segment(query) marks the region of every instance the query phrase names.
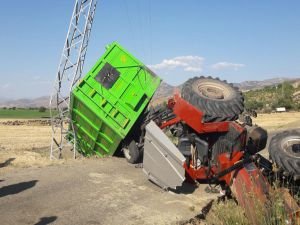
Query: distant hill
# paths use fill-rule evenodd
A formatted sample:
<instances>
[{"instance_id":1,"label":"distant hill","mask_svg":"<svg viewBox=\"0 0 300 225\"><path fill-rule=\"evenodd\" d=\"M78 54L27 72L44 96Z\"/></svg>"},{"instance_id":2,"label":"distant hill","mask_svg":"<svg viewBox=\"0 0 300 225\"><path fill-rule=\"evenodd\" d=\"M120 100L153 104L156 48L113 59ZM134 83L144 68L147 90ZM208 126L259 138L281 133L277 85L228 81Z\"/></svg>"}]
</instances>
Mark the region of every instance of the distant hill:
<instances>
[{"instance_id":1,"label":"distant hill","mask_svg":"<svg viewBox=\"0 0 300 225\"><path fill-rule=\"evenodd\" d=\"M272 86L280 84L288 80L292 85L296 87L300 86L300 79L295 79L285 78L281 78L276 78L259 81L246 81L239 83L234 83L234 86L238 87L241 91L246 92L250 90L258 90L268 86ZM0 97L0 107L19 107L17 108L42 107L40 106L49 107L49 96L44 96L37 98L31 99L27 98L15 100L9 100L5 98ZM160 103L165 100L165 98L173 95L176 89L180 92L182 85L177 86L173 86L166 83L167 82L162 82L162 83L156 92L153 100Z\"/></svg>"},{"instance_id":2,"label":"distant hill","mask_svg":"<svg viewBox=\"0 0 300 225\"><path fill-rule=\"evenodd\" d=\"M42 97L31 99L26 98L14 100L6 100L8 99L1 100L0 98L0 106L1 108L5 107L9 107L28 108L32 107L33 108L37 108L42 106L47 107L49 106L49 100L50 102L49 96L44 96Z\"/></svg>"},{"instance_id":3,"label":"distant hill","mask_svg":"<svg viewBox=\"0 0 300 225\"><path fill-rule=\"evenodd\" d=\"M162 82L160 86L157 90L155 94L154 98L159 98L163 97L164 98L172 95L176 88L177 87L167 84L166 82Z\"/></svg>"},{"instance_id":4,"label":"distant hill","mask_svg":"<svg viewBox=\"0 0 300 225\"><path fill-rule=\"evenodd\" d=\"M268 79L260 81L246 81L239 83L234 83L234 86L238 87L241 91L246 91L258 89L261 89L267 86L271 86L276 85L282 83L286 81L293 81L298 79L294 79L281 77L282 78L276 78Z\"/></svg>"}]
</instances>

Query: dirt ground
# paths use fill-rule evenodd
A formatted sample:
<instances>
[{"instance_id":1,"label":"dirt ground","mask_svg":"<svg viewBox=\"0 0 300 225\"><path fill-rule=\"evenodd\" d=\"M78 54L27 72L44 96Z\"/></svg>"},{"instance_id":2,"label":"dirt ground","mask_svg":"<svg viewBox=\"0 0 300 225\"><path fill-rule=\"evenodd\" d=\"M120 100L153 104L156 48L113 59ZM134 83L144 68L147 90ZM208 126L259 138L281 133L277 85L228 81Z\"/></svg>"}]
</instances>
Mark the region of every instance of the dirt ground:
<instances>
[{"instance_id":1,"label":"dirt ground","mask_svg":"<svg viewBox=\"0 0 300 225\"><path fill-rule=\"evenodd\" d=\"M164 191L148 180L141 169L127 163L124 158L112 157L101 159L70 159L50 161L49 156L49 149L51 133L51 127L43 123L21 122L14 123L0 120L0 206L1 224L123 224L178 224L197 215L208 202L216 198L218 194L208 194L203 190L207 187L206 183L198 188L191 185L186 185L177 193Z\"/></svg>"},{"instance_id":2,"label":"dirt ground","mask_svg":"<svg viewBox=\"0 0 300 225\"><path fill-rule=\"evenodd\" d=\"M181 193L165 192L147 180L141 169L128 164L123 158L112 157L103 159L90 159L49 161L49 151L51 132L51 127L44 122L22 122L14 123L1 119L0 124L0 206L1 224L129 224L175 224L196 216L211 199L216 199L217 194L207 194L203 189L208 186L204 183L197 189L191 186L185 188ZM260 114L253 122L265 128L272 134L284 129L300 128L300 113L282 113L278 114Z\"/></svg>"},{"instance_id":3,"label":"dirt ground","mask_svg":"<svg viewBox=\"0 0 300 225\"><path fill-rule=\"evenodd\" d=\"M1 175L0 190L0 204L1 224L47 224L39 221L50 221L54 224L157 224L177 224L195 216L212 199L216 199L216 194L204 194L205 184L196 189L193 185L186 186L180 193L166 192L147 180L141 169L129 164L122 158L111 157L102 159L86 159L74 161L69 161L59 165L42 167L19 169Z\"/></svg>"}]
</instances>

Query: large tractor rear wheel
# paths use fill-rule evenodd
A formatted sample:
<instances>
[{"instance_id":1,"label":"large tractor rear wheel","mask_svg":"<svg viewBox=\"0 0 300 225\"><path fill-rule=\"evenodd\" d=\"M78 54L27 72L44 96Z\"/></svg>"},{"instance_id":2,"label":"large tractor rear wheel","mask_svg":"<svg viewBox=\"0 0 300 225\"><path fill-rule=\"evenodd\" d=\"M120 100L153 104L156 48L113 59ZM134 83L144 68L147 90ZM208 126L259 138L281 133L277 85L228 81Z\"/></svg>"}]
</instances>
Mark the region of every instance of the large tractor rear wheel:
<instances>
[{"instance_id":1,"label":"large tractor rear wheel","mask_svg":"<svg viewBox=\"0 0 300 225\"><path fill-rule=\"evenodd\" d=\"M283 169L284 171L290 175L296 176L300 176L300 132L295 130L291 130L289 131L285 131L276 135L271 139L269 147L269 152L271 159L275 162L278 167Z\"/></svg>"},{"instance_id":2,"label":"large tractor rear wheel","mask_svg":"<svg viewBox=\"0 0 300 225\"><path fill-rule=\"evenodd\" d=\"M203 122L209 122L232 121L238 119L238 116L243 112L244 108L244 99L242 93L236 88L231 84L227 83L226 81L222 81L218 79L214 79L210 77L195 77L190 79L183 84L182 93L182 98L186 100L191 104L201 110L204 114Z\"/></svg>"}]
</instances>

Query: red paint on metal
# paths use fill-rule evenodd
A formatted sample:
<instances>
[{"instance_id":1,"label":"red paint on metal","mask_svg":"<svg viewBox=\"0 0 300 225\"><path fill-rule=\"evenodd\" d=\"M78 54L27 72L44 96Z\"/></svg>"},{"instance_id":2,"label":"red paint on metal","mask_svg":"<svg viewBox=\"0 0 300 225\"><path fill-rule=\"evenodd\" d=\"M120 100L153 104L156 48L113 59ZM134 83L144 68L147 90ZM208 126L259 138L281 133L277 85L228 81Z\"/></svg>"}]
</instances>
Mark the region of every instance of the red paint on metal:
<instances>
[{"instance_id":1,"label":"red paint on metal","mask_svg":"<svg viewBox=\"0 0 300 225\"><path fill-rule=\"evenodd\" d=\"M188 166L185 162L184 167L188 176L194 180L204 180L212 178L214 175L222 171L231 167L243 157L243 152L238 151L233 153L231 159L229 153L224 153L219 156L218 161L219 159L218 165L213 166L209 169L208 167L203 167L203 166L196 169L192 167L192 165ZM231 177L232 177L231 173L228 173L228 174L224 176L219 178L220 181L224 181L229 185L231 181Z\"/></svg>"},{"instance_id":2,"label":"red paint on metal","mask_svg":"<svg viewBox=\"0 0 300 225\"><path fill-rule=\"evenodd\" d=\"M160 127L161 129L165 129L163 128L176 124L182 120L178 117L176 117L168 121L163 122Z\"/></svg>"},{"instance_id":3,"label":"red paint on metal","mask_svg":"<svg viewBox=\"0 0 300 225\"><path fill-rule=\"evenodd\" d=\"M264 217L264 213L271 214L273 209L270 206L274 200L272 196L270 198L270 194L272 195L273 190L267 180L256 166L254 163L248 163L241 169L237 171L232 172L232 183L230 187L231 190L238 202L245 210L247 217L253 225L260 225L262 219L257 216L259 215ZM290 215L290 224L300 224L300 218L297 214L300 210L299 206L295 200L286 189L278 189L281 193L285 210L288 215ZM268 200L271 199L271 202Z\"/></svg>"},{"instance_id":4,"label":"red paint on metal","mask_svg":"<svg viewBox=\"0 0 300 225\"><path fill-rule=\"evenodd\" d=\"M197 169L193 168L191 165L189 166L188 167L186 163L184 163L184 167L188 176L193 180L204 180L212 178L212 176L216 173L217 169L217 167L215 166L211 167L210 171L207 167L201 167Z\"/></svg>"},{"instance_id":5,"label":"red paint on metal","mask_svg":"<svg viewBox=\"0 0 300 225\"><path fill-rule=\"evenodd\" d=\"M230 153L224 153L219 155L218 158L218 173L224 170L229 168L235 164L236 163L240 161L244 155L244 153L240 151L234 151L231 156ZM230 185L231 179L231 173L229 173L219 179L225 181L227 185Z\"/></svg>"},{"instance_id":6,"label":"red paint on metal","mask_svg":"<svg viewBox=\"0 0 300 225\"><path fill-rule=\"evenodd\" d=\"M265 177L262 174L260 170L256 167L254 163L249 163L243 168L237 171L233 171L231 175L232 177L232 183L230 187L234 195L239 203L245 210L246 215L253 225L260 225L260 218L257 217L258 213L265 213L260 210L265 210L264 204L267 199L267 195L271 189L271 188Z\"/></svg>"},{"instance_id":7,"label":"red paint on metal","mask_svg":"<svg viewBox=\"0 0 300 225\"><path fill-rule=\"evenodd\" d=\"M230 121L218 122L208 123L204 123L202 122L203 114L201 111L180 97L179 94L175 94L173 98L169 99L168 103L168 107L173 109L173 113L179 118L186 123L189 127L193 128L196 132L201 133L223 132L229 131L228 130Z\"/></svg>"}]
</instances>

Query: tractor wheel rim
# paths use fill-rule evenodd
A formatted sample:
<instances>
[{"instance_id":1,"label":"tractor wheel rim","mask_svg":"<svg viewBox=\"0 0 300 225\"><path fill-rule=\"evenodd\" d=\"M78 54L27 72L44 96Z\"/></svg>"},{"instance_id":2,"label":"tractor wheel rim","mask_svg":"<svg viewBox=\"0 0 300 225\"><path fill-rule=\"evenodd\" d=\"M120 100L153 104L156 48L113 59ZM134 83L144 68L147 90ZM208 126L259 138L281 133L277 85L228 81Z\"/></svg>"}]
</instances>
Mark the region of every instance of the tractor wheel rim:
<instances>
[{"instance_id":1,"label":"tractor wheel rim","mask_svg":"<svg viewBox=\"0 0 300 225\"><path fill-rule=\"evenodd\" d=\"M194 90L195 90L202 96L210 99L221 100L226 100L230 98L231 94L230 87L227 87L227 85L217 83L213 82L205 81L197 82L196 81L193 85Z\"/></svg>"},{"instance_id":2,"label":"tractor wheel rim","mask_svg":"<svg viewBox=\"0 0 300 225\"><path fill-rule=\"evenodd\" d=\"M207 87L198 87L199 92L206 97L214 99L224 99L224 95L222 90L220 89L219 88L206 86Z\"/></svg>"},{"instance_id":3,"label":"tractor wheel rim","mask_svg":"<svg viewBox=\"0 0 300 225\"><path fill-rule=\"evenodd\" d=\"M292 137L294 138L289 138L285 140L283 140L282 144L282 148L285 152L293 157L298 158L300 158L300 137Z\"/></svg>"}]
</instances>

